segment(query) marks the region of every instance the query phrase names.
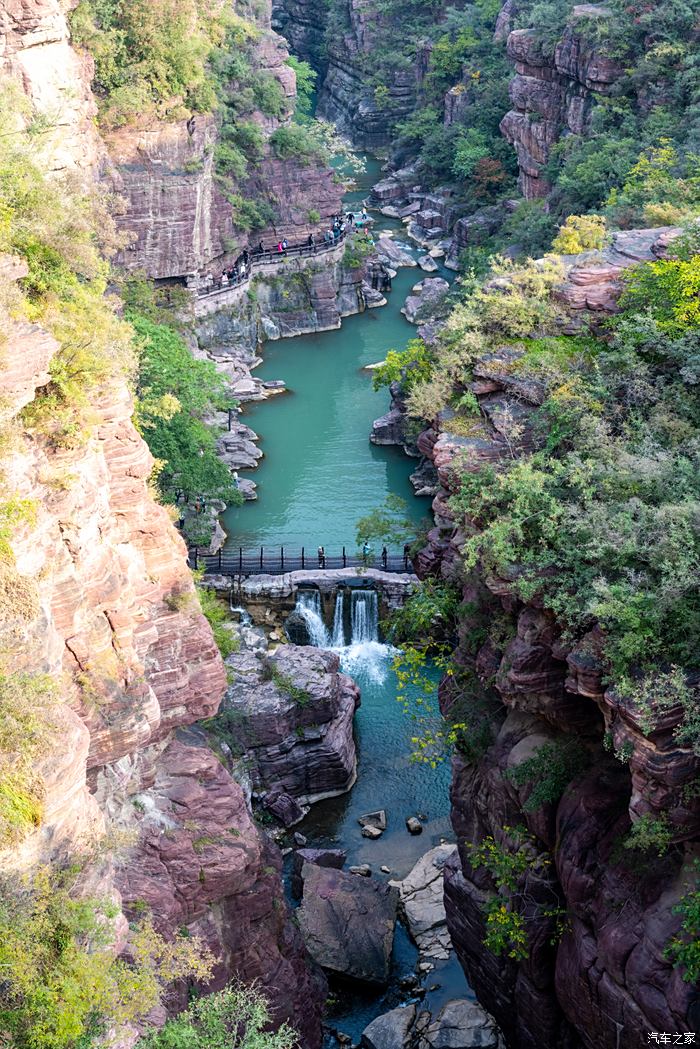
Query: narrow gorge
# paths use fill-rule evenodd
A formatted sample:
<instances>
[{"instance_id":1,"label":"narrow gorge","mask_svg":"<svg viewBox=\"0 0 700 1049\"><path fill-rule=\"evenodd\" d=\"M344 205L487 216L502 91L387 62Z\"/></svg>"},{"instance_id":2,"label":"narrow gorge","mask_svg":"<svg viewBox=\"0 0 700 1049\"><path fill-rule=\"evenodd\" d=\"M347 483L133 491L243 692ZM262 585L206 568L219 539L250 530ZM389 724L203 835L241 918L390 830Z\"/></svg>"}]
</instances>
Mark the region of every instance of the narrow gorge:
<instances>
[{"instance_id":1,"label":"narrow gorge","mask_svg":"<svg viewBox=\"0 0 700 1049\"><path fill-rule=\"evenodd\" d=\"M630 1049L649 1044L695 1044L700 1023L700 158L700 0L582 4L556 0L323 0L0 0L0 899L0 1044L8 1049L542 1049Z\"/></svg>"}]
</instances>

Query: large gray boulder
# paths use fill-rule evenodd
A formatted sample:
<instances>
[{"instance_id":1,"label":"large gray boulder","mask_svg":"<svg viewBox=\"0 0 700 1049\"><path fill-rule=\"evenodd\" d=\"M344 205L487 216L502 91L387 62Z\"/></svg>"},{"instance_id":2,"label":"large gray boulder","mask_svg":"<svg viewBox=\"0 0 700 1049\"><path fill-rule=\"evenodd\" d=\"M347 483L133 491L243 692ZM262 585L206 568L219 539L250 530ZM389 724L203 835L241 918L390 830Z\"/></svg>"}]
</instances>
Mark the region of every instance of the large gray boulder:
<instances>
[{"instance_id":1,"label":"large gray boulder","mask_svg":"<svg viewBox=\"0 0 700 1049\"><path fill-rule=\"evenodd\" d=\"M405 1049L408 1043L411 1030L416 1017L417 1008L415 1004L411 1004L404 1007L398 1007L378 1017L368 1025L362 1033L361 1044L364 1049Z\"/></svg>"},{"instance_id":2,"label":"large gray boulder","mask_svg":"<svg viewBox=\"0 0 700 1049\"><path fill-rule=\"evenodd\" d=\"M301 931L310 955L326 972L375 985L384 985L388 982L398 902L398 892L384 883L351 875L338 870L309 864L304 866L304 890L302 903L297 912Z\"/></svg>"},{"instance_id":3,"label":"large gray boulder","mask_svg":"<svg viewBox=\"0 0 700 1049\"><path fill-rule=\"evenodd\" d=\"M292 867L291 888L293 896L297 899L301 899L303 892L303 883L309 865L314 865L337 869L342 869L347 858L347 851L339 849L307 848L300 848L295 851L292 861Z\"/></svg>"},{"instance_id":4,"label":"large gray boulder","mask_svg":"<svg viewBox=\"0 0 700 1049\"><path fill-rule=\"evenodd\" d=\"M436 959L448 959L452 948L451 941L447 928L444 901L444 866L447 860L456 850L456 844L443 844L432 849L422 856L404 880L389 882L399 890L401 908L405 916L410 934L423 956Z\"/></svg>"},{"instance_id":5,"label":"large gray boulder","mask_svg":"<svg viewBox=\"0 0 700 1049\"><path fill-rule=\"evenodd\" d=\"M440 1012L435 1020L431 1020L417 1044L416 1049L482 1049L504 1049L505 1043L494 1019L477 1002L464 999L457 999L447 1003Z\"/></svg>"},{"instance_id":6,"label":"large gray boulder","mask_svg":"<svg viewBox=\"0 0 700 1049\"><path fill-rule=\"evenodd\" d=\"M386 234L381 234L378 239L376 245L376 250L379 261L393 269L404 267L417 267L417 262L410 251L400 245L390 236Z\"/></svg>"},{"instance_id":7,"label":"large gray boulder","mask_svg":"<svg viewBox=\"0 0 700 1049\"><path fill-rule=\"evenodd\" d=\"M359 690L352 680L339 672L339 659L336 654L320 649L288 644L261 658L245 649L228 657L227 664L233 672L233 679L226 692L221 712L229 718L234 743L245 751L250 763L254 789L261 791L276 788L296 799L303 806L345 792L353 785L356 775L356 755L353 733L354 711L359 702Z\"/></svg>"}]
</instances>

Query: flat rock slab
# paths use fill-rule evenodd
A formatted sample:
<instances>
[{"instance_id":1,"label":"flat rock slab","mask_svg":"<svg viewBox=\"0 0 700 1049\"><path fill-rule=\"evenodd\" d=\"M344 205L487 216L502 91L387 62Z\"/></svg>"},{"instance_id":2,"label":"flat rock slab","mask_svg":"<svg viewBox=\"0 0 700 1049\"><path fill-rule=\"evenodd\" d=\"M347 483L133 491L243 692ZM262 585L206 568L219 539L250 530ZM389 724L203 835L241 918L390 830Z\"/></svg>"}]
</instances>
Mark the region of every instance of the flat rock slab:
<instances>
[{"instance_id":1,"label":"flat rock slab","mask_svg":"<svg viewBox=\"0 0 700 1049\"><path fill-rule=\"evenodd\" d=\"M424 957L447 960L451 951L451 941L447 928L444 901L444 883L443 870L446 860L456 851L456 844L447 844L438 846L425 853L404 880L389 882L399 890L401 907L405 915L411 936Z\"/></svg>"},{"instance_id":2,"label":"flat rock slab","mask_svg":"<svg viewBox=\"0 0 700 1049\"><path fill-rule=\"evenodd\" d=\"M398 891L384 883L347 874L341 871L309 864L304 871L304 893L302 903L297 912L301 931L310 954L319 965L328 972L370 984L385 985L388 981L398 903Z\"/></svg>"}]
</instances>

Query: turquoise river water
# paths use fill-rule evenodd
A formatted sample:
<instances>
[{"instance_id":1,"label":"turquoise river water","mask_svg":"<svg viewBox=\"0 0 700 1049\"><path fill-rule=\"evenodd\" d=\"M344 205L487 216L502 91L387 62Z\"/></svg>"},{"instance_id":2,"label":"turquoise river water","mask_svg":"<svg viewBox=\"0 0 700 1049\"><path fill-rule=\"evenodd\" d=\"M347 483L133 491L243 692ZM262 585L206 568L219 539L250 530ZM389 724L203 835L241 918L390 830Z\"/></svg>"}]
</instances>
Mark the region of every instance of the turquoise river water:
<instances>
[{"instance_id":1,"label":"turquoise river water","mask_svg":"<svg viewBox=\"0 0 700 1049\"><path fill-rule=\"evenodd\" d=\"M408 478L416 464L395 448L377 448L368 441L372 420L388 410L387 390L374 391L366 364L382 360L390 348L402 349L415 332L399 311L412 285L424 275L418 268L399 269L387 306L344 319L340 330L265 343L258 375L266 379L284 379L290 392L247 407L243 418L260 436L265 458L251 475L258 484L258 500L227 512L223 521L232 546L304 546L313 551L322 543L328 552L355 547L355 522L393 492L406 499L408 515L417 523L429 513L428 501L414 497ZM434 769L410 760L415 724L398 701L392 649L377 640L340 650L342 668L354 677L362 689L362 703L354 721L358 751L358 780L345 796L318 803L299 827L311 846L332 844L348 850L348 864L370 862L374 878L404 877L423 853L442 840L453 840L449 817L449 761ZM400 924L395 937L392 981L386 992L334 987L337 1004L329 1021L357 1041L367 1022L400 1002L397 980L413 972L418 953ZM448 999L472 994L455 959L437 965L425 978L426 1003L435 1009ZM362 838L357 816L378 808L386 809L389 827L379 840ZM349 207L365 198L372 184L380 177L378 163L371 160L355 191L345 198ZM404 818L418 813L426 828L419 837L408 835ZM378 215L375 229L401 229L401 224Z\"/></svg>"}]
</instances>

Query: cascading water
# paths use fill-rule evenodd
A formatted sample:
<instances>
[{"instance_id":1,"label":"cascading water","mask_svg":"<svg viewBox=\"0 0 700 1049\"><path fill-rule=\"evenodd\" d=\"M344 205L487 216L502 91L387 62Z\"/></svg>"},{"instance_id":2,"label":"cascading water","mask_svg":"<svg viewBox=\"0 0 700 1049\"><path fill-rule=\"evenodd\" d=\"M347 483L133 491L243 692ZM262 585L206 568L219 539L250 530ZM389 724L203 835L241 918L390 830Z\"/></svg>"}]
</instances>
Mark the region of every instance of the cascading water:
<instances>
[{"instance_id":1,"label":"cascading water","mask_svg":"<svg viewBox=\"0 0 700 1049\"><path fill-rule=\"evenodd\" d=\"M340 589L337 593L334 614L333 631L331 644L333 648L341 649L345 647L344 605L344 590Z\"/></svg>"},{"instance_id":2,"label":"cascading water","mask_svg":"<svg viewBox=\"0 0 700 1049\"><path fill-rule=\"evenodd\" d=\"M333 643L340 651L342 669L356 679L362 687L363 681L383 682L389 670L394 649L379 641L379 604L377 592L372 589L354 589L349 592L349 611L350 641L345 645L344 623L346 606L344 592L340 589L336 602Z\"/></svg>"},{"instance_id":3,"label":"cascading water","mask_svg":"<svg viewBox=\"0 0 700 1049\"><path fill-rule=\"evenodd\" d=\"M376 590L353 590L351 596L351 644L363 644L367 642L378 641L378 602Z\"/></svg>"},{"instance_id":4,"label":"cascading water","mask_svg":"<svg viewBox=\"0 0 700 1049\"><path fill-rule=\"evenodd\" d=\"M314 589L300 589L297 593L295 610L302 615L306 623L311 643L314 647L327 648L331 645L331 638L323 620L320 592Z\"/></svg>"},{"instance_id":5,"label":"cascading water","mask_svg":"<svg viewBox=\"0 0 700 1049\"><path fill-rule=\"evenodd\" d=\"M230 612L238 614L240 624L250 627L253 623L251 616L244 607L235 605L233 603L233 597L231 593L229 600L229 606Z\"/></svg>"}]
</instances>

